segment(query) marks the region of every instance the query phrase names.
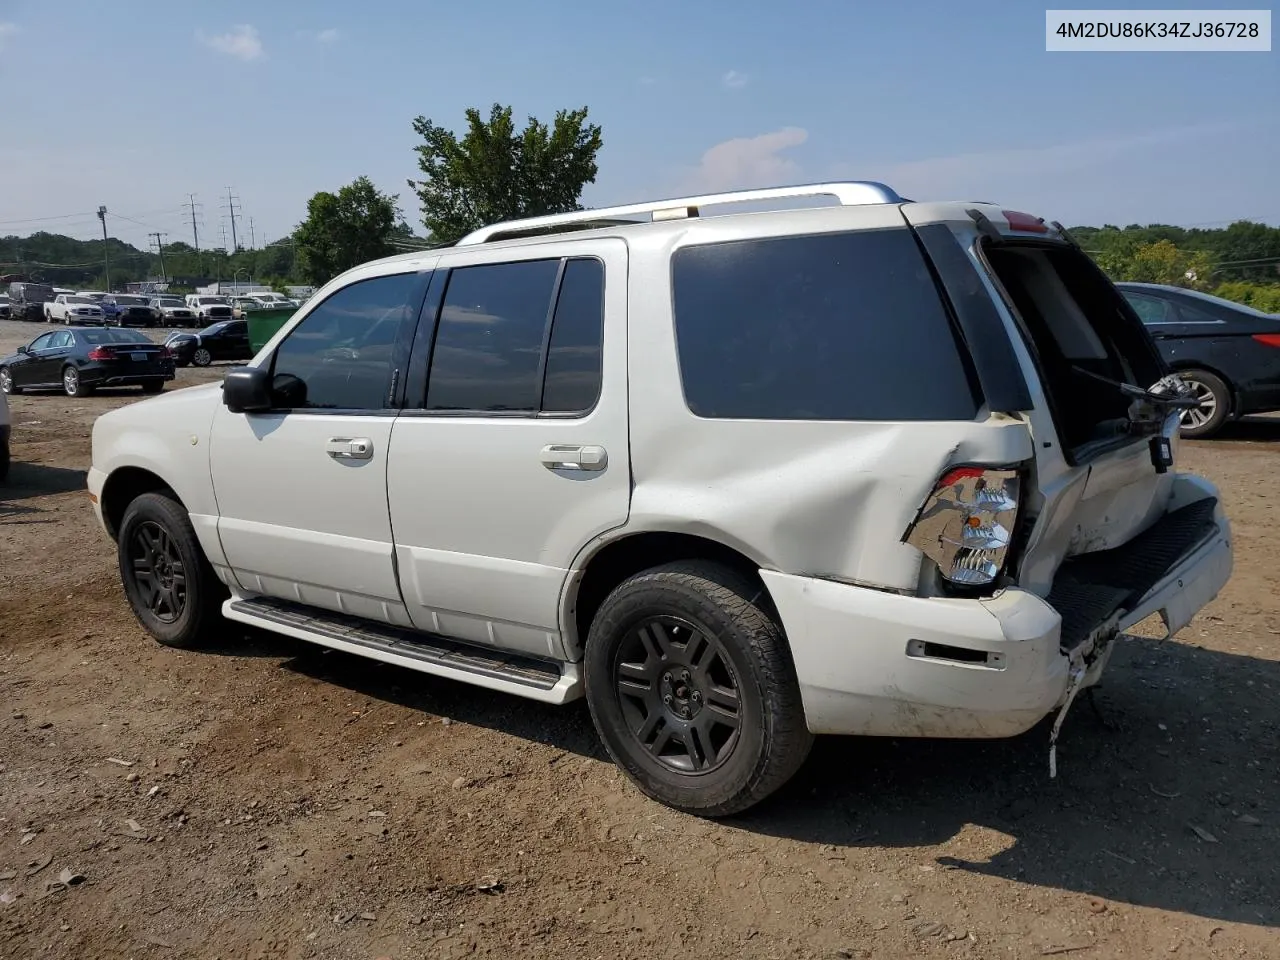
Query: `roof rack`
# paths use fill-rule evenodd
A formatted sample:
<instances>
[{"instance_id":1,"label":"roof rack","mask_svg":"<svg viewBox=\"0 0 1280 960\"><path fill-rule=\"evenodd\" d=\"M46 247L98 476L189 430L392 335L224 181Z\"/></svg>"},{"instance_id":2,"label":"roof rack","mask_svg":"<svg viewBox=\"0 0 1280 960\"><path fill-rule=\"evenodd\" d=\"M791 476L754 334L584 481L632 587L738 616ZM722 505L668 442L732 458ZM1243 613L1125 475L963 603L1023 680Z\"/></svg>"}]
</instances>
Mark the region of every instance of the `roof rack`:
<instances>
[{"instance_id":1,"label":"roof rack","mask_svg":"<svg viewBox=\"0 0 1280 960\"><path fill-rule=\"evenodd\" d=\"M481 228L458 240L456 246L475 245L500 240L602 226L647 222L636 218L648 216L650 222L699 217L699 207L805 197L832 196L843 206L905 202L892 188L874 181L847 181L810 184L712 194L572 212L508 221Z\"/></svg>"}]
</instances>

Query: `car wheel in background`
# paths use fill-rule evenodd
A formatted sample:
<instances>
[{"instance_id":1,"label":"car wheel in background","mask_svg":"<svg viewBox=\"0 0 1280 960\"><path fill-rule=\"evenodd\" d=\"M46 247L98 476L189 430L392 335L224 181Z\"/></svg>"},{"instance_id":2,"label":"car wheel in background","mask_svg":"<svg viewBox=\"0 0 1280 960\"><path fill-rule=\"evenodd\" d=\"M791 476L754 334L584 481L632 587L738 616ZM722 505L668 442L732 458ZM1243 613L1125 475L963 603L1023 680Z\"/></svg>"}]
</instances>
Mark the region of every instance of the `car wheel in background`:
<instances>
[{"instance_id":1,"label":"car wheel in background","mask_svg":"<svg viewBox=\"0 0 1280 960\"><path fill-rule=\"evenodd\" d=\"M212 355L208 349L202 346L196 348L192 356L192 363L198 367L208 367L212 362Z\"/></svg>"},{"instance_id":2,"label":"car wheel in background","mask_svg":"<svg viewBox=\"0 0 1280 960\"><path fill-rule=\"evenodd\" d=\"M82 383L78 370L73 365L68 365L63 368L62 377L63 388L66 395L70 397L79 397L88 396L93 392L92 388Z\"/></svg>"},{"instance_id":3,"label":"car wheel in background","mask_svg":"<svg viewBox=\"0 0 1280 960\"><path fill-rule=\"evenodd\" d=\"M227 593L203 553L186 510L172 498L161 493L145 493L136 498L126 510L118 532L118 563L127 598L141 625L162 645L180 648L194 648L206 641L220 620L220 606Z\"/></svg>"},{"instance_id":4,"label":"car wheel in background","mask_svg":"<svg viewBox=\"0 0 1280 960\"><path fill-rule=\"evenodd\" d=\"M1231 391L1221 378L1207 370L1191 369L1176 372L1190 386L1194 397L1199 401L1200 407L1182 412L1180 433L1183 437L1203 439L1216 434L1230 417Z\"/></svg>"}]
</instances>

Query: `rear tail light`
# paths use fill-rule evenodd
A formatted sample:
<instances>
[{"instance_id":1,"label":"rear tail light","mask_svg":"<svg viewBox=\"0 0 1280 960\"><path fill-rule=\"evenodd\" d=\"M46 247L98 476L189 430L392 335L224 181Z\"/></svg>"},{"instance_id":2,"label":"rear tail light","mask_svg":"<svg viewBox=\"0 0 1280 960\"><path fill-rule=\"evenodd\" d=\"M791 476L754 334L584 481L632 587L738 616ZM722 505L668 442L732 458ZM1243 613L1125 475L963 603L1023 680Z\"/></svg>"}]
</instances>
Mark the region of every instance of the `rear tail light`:
<instances>
[{"instance_id":1,"label":"rear tail light","mask_svg":"<svg viewBox=\"0 0 1280 960\"><path fill-rule=\"evenodd\" d=\"M160 360L172 359L172 352L167 345L160 345L158 357Z\"/></svg>"},{"instance_id":2,"label":"rear tail light","mask_svg":"<svg viewBox=\"0 0 1280 960\"><path fill-rule=\"evenodd\" d=\"M97 346L88 352L88 359L96 361L102 361L115 359L116 355L114 348L101 346Z\"/></svg>"},{"instance_id":3,"label":"rear tail light","mask_svg":"<svg viewBox=\"0 0 1280 960\"><path fill-rule=\"evenodd\" d=\"M1275 347L1280 347L1280 334L1276 333L1270 334L1257 334L1253 335L1253 339L1263 344Z\"/></svg>"},{"instance_id":4,"label":"rear tail light","mask_svg":"<svg viewBox=\"0 0 1280 960\"><path fill-rule=\"evenodd\" d=\"M1018 211L1002 210L1002 214L1005 218L1011 230L1025 232L1048 233L1048 228L1045 224L1044 220L1033 215Z\"/></svg>"},{"instance_id":5,"label":"rear tail light","mask_svg":"<svg viewBox=\"0 0 1280 960\"><path fill-rule=\"evenodd\" d=\"M1019 506L1020 478L1017 470L960 467L951 470L940 479L904 537L905 542L915 547L936 563L943 578L956 586L980 587L994 583L1004 569L1012 538Z\"/></svg>"}]
</instances>

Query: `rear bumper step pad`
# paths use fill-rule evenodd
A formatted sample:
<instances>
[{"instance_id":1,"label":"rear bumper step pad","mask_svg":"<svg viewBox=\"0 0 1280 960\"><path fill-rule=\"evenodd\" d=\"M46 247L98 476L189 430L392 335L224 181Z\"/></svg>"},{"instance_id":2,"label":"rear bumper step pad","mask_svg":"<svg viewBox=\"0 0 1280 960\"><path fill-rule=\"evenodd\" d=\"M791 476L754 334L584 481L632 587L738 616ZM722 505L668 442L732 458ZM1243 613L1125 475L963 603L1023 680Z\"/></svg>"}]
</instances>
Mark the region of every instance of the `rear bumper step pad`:
<instances>
[{"instance_id":1,"label":"rear bumper step pad","mask_svg":"<svg viewBox=\"0 0 1280 960\"><path fill-rule=\"evenodd\" d=\"M1098 625L1116 612L1129 609L1163 579L1181 559L1211 537L1217 528L1214 517L1218 499L1208 497L1167 514L1153 526L1120 547L1069 558L1060 566L1046 601L1062 616L1061 648L1069 651L1085 640Z\"/></svg>"}]
</instances>

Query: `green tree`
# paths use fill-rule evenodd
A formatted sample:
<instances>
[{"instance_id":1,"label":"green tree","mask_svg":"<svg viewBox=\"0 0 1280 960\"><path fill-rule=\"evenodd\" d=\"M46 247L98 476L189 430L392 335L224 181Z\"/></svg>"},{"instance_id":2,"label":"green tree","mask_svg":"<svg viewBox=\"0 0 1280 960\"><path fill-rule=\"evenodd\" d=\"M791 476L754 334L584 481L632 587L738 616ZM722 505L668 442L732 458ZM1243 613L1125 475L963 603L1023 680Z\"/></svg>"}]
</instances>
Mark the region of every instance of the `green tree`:
<instances>
[{"instance_id":1,"label":"green tree","mask_svg":"<svg viewBox=\"0 0 1280 960\"><path fill-rule=\"evenodd\" d=\"M409 182L421 201L422 220L434 241L451 242L484 225L516 218L581 210L579 199L585 185L594 181L598 171L596 157L602 145L601 127L587 122L588 108L558 111L550 128L531 116L522 132L516 130L512 120L512 108L494 104L487 122L476 108L466 110L467 131L460 140L450 131L419 115L413 122L413 129L425 141L415 148L423 179Z\"/></svg>"},{"instance_id":2,"label":"green tree","mask_svg":"<svg viewBox=\"0 0 1280 960\"><path fill-rule=\"evenodd\" d=\"M1165 238L1152 243L1141 243L1134 249L1120 279L1192 287L1202 289L1208 286L1213 266L1210 256L1202 251L1183 251Z\"/></svg>"},{"instance_id":3,"label":"green tree","mask_svg":"<svg viewBox=\"0 0 1280 960\"><path fill-rule=\"evenodd\" d=\"M335 194L323 191L316 193L308 203L308 217L294 232L298 273L310 283L319 286L340 273L363 262L388 255L394 251L390 242L402 217L396 205L397 197L380 193L367 177L361 176Z\"/></svg>"}]
</instances>

